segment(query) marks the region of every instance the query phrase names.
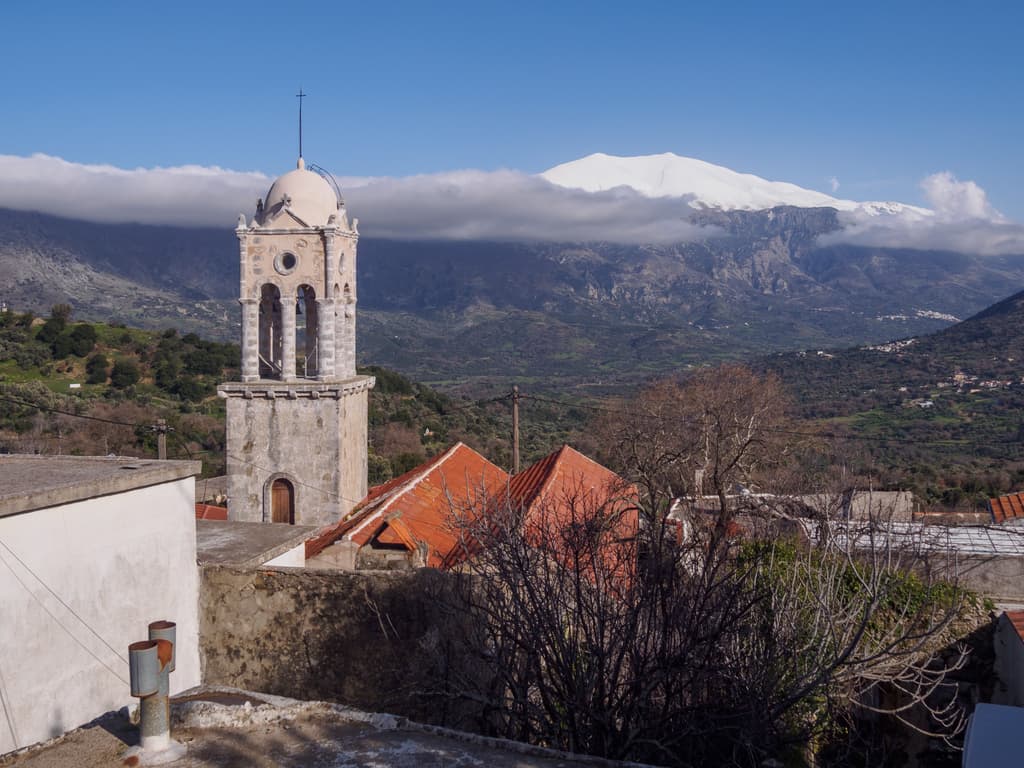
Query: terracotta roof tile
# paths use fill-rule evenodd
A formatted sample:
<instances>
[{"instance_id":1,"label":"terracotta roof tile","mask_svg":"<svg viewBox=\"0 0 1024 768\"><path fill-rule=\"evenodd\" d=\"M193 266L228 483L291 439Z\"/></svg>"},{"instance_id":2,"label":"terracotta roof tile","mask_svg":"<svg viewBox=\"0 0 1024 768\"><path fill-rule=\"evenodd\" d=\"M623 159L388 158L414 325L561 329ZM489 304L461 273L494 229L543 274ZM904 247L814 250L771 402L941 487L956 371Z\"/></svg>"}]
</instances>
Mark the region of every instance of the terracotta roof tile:
<instances>
[{"instance_id":1,"label":"terracotta roof tile","mask_svg":"<svg viewBox=\"0 0 1024 768\"><path fill-rule=\"evenodd\" d=\"M226 507L210 505L203 503L195 503L195 513L196 519L207 520L219 520L224 521L228 520L228 511Z\"/></svg>"},{"instance_id":2,"label":"terracotta roof tile","mask_svg":"<svg viewBox=\"0 0 1024 768\"><path fill-rule=\"evenodd\" d=\"M992 516L994 523L1001 523L1020 518L1024 518L1024 494L1016 493L993 498L989 500L989 506Z\"/></svg>"},{"instance_id":3,"label":"terracotta roof tile","mask_svg":"<svg viewBox=\"0 0 1024 768\"><path fill-rule=\"evenodd\" d=\"M453 507L471 509L479 498L488 496L506 487L508 480L507 473L461 442L438 456L401 476L373 489L354 511L344 520L322 531L307 544L307 557L312 557L339 539L344 537L364 546L375 540L390 544L403 544L410 548L421 545L426 549L427 565L439 567L459 542L459 534L450 521Z\"/></svg>"},{"instance_id":4,"label":"terracotta roof tile","mask_svg":"<svg viewBox=\"0 0 1024 768\"><path fill-rule=\"evenodd\" d=\"M612 533L618 541L632 541L637 534L638 516L636 509L627 500L630 489L618 475L567 445L539 460L509 480L507 492L494 497L491 504L508 504L524 513L522 519L528 536L535 536L552 543L548 535L553 527L563 528L591 524L593 513L600 511L614 526ZM443 567L451 567L472 553L478 545L474 542L464 542L463 547L445 562Z\"/></svg>"}]
</instances>

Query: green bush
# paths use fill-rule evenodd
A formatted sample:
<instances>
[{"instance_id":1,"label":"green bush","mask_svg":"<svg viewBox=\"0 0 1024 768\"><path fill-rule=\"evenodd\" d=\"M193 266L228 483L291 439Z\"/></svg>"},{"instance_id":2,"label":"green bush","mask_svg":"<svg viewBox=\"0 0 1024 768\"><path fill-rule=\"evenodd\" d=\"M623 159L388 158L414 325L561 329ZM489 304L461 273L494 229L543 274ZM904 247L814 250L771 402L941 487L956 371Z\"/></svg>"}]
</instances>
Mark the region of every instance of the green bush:
<instances>
[{"instance_id":1,"label":"green bush","mask_svg":"<svg viewBox=\"0 0 1024 768\"><path fill-rule=\"evenodd\" d=\"M109 361L104 354L98 353L88 359L86 364L87 380L87 384L105 384L108 376Z\"/></svg>"},{"instance_id":2,"label":"green bush","mask_svg":"<svg viewBox=\"0 0 1024 768\"><path fill-rule=\"evenodd\" d=\"M132 386L138 382L140 378L140 374L138 366L134 360L126 359L120 359L114 363L110 376L111 385L116 388L123 389Z\"/></svg>"}]
</instances>

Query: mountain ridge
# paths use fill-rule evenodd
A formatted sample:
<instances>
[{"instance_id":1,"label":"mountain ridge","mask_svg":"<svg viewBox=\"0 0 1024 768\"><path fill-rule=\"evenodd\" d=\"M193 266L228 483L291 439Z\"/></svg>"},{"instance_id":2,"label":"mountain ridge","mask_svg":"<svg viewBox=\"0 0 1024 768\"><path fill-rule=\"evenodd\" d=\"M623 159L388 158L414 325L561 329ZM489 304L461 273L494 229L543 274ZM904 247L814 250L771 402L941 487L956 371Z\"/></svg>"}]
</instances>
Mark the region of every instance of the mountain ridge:
<instances>
[{"instance_id":1,"label":"mountain ridge","mask_svg":"<svg viewBox=\"0 0 1024 768\"><path fill-rule=\"evenodd\" d=\"M598 153L555 166L541 173L541 177L559 186L593 192L605 192L621 187L627 187L647 197L673 197L686 198L690 207L695 209L742 210L765 210L781 206L808 208L830 207L840 211L853 211L870 215L912 214L918 216L929 216L933 213L927 209L896 202L860 202L838 198L788 182L770 181L750 173L743 173L702 160L667 152L661 154L627 157Z\"/></svg>"},{"instance_id":2,"label":"mountain ridge","mask_svg":"<svg viewBox=\"0 0 1024 768\"><path fill-rule=\"evenodd\" d=\"M873 343L937 330L953 318L971 316L1024 284L1024 257L982 257L946 252L818 244L818 238L839 226L835 209L780 207L766 211L693 210L692 222L716 226L718 238L666 246L634 246L609 243L538 243L362 239L359 254L360 362L390 366L426 383L480 389L497 377L539 380L549 387L614 387L679 367L721 359L744 359L775 351ZM221 341L238 339L237 248L232 230L90 223L0 209L0 299L17 308L44 311L56 302L71 301L78 317L198 331Z\"/></svg>"}]
</instances>

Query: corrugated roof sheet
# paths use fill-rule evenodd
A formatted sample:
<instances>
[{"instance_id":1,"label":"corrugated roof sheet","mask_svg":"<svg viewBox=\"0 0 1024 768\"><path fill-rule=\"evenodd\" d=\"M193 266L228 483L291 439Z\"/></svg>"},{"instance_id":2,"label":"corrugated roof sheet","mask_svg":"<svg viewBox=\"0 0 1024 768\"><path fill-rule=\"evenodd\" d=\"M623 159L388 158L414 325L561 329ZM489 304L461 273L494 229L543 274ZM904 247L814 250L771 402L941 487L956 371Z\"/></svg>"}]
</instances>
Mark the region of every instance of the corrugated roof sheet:
<instances>
[{"instance_id":1,"label":"corrugated roof sheet","mask_svg":"<svg viewBox=\"0 0 1024 768\"><path fill-rule=\"evenodd\" d=\"M1024 494L1016 493L993 498L989 500L989 506L993 521L996 523L1002 523L1012 520L1024 518Z\"/></svg>"},{"instance_id":2,"label":"corrugated roof sheet","mask_svg":"<svg viewBox=\"0 0 1024 768\"><path fill-rule=\"evenodd\" d=\"M830 529L836 540L844 544L848 541L855 547L877 546L879 542L887 541L896 547L905 543L924 551L941 552L947 551L963 554L998 555L1024 558L1024 532L1019 528L995 526L958 526L932 525L919 522L892 522L879 527L873 527L858 523L837 523ZM807 519L798 520L812 541L817 539L817 522Z\"/></svg>"}]
</instances>

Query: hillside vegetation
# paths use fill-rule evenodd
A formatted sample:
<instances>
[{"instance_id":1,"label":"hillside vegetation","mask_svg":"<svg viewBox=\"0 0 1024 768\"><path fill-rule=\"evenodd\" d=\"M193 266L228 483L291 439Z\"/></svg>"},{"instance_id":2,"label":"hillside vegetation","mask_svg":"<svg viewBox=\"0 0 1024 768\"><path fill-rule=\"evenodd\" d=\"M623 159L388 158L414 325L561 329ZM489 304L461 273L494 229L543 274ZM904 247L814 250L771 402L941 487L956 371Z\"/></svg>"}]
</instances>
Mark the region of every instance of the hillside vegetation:
<instances>
[{"instance_id":1,"label":"hillside vegetation","mask_svg":"<svg viewBox=\"0 0 1024 768\"><path fill-rule=\"evenodd\" d=\"M932 334L874 346L777 355L764 359L759 365L778 374L791 393L799 416L821 425L826 432L853 438L858 469L885 485L909 487L929 503L947 507L978 507L990 496L1023 489L1024 481L1024 339L1019 330L1024 319L1024 293L1017 293L959 324Z\"/></svg>"},{"instance_id":2,"label":"hillside vegetation","mask_svg":"<svg viewBox=\"0 0 1024 768\"><path fill-rule=\"evenodd\" d=\"M73 322L70 305L60 304L47 319L11 312L0 313L0 452L156 456L156 421L164 418L171 429L168 444L168 457L202 459L205 477L224 473L224 402L215 395L218 382L237 379L240 356L237 345L210 341L171 329L154 332L101 323ZM457 400L376 365L359 371L376 377L377 383L369 398L370 443L369 470L371 484L382 482L419 464L459 439L498 463L510 466L511 419L509 398L497 397L485 401ZM536 459L558 446L583 418L583 412L537 404L530 407L532 418L522 424L523 461Z\"/></svg>"}]
</instances>

